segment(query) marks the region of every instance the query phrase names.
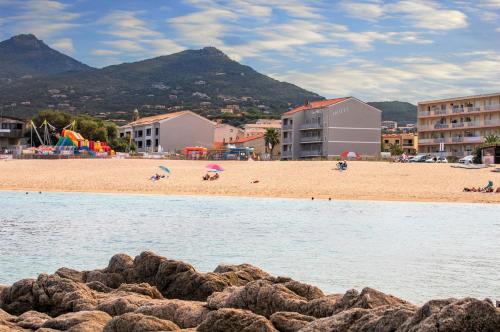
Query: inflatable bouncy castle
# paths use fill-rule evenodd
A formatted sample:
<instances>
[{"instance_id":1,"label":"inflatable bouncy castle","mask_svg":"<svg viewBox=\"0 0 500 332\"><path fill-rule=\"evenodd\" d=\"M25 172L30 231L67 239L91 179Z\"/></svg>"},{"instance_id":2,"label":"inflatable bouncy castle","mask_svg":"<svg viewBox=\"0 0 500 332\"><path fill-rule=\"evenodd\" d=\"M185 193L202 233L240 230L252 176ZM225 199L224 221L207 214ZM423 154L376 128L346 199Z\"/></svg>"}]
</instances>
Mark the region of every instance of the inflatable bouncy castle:
<instances>
[{"instance_id":1,"label":"inflatable bouncy castle","mask_svg":"<svg viewBox=\"0 0 500 332\"><path fill-rule=\"evenodd\" d=\"M106 142L94 141L85 139L80 133L66 129L62 129L61 136L55 147L55 152L59 154L86 154L94 156L98 154L99 155L114 155L114 151L108 146Z\"/></svg>"}]
</instances>

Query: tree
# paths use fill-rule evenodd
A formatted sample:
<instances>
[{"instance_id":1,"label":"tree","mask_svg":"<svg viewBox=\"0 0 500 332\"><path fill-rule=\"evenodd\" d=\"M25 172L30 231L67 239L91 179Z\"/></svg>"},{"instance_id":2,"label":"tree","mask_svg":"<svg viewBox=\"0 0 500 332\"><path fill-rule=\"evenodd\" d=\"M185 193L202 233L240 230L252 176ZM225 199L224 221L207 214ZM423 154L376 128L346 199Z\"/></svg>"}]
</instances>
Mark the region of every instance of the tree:
<instances>
[{"instance_id":1,"label":"tree","mask_svg":"<svg viewBox=\"0 0 500 332\"><path fill-rule=\"evenodd\" d=\"M399 144L390 144L389 150L392 156L397 156L402 155L404 151L403 150Z\"/></svg>"},{"instance_id":2,"label":"tree","mask_svg":"<svg viewBox=\"0 0 500 332\"><path fill-rule=\"evenodd\" d=\"M485 143L490 144L492 144L500 142L500 137L496 135L493 134L485 136Z\"/></svg>"},{"instance_id":3,"label":"tree","mask_svg":"<svg viewBox=\"0 0 500 332\"><path fill-rule=\"evenodd\" d=\"M266 150L270 145L270 151L271 157L272 159L274 147L280 143L278 131L274 128L267 128L264 137L266 146Z\"/></svg>"}]
</instances>

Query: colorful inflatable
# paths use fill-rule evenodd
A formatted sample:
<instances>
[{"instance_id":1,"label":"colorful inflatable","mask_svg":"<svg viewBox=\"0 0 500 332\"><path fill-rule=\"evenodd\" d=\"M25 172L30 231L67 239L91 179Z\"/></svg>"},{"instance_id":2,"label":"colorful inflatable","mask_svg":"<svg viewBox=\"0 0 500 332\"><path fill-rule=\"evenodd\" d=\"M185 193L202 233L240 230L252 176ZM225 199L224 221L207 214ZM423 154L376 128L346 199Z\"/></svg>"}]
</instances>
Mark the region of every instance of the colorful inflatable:
<instances>
[{"instance_id":1,"label":"colorful inflatable","mask_svg":"<svg viewBox=\"0 0 500 332\"><path fill-rule=\"evenodd\" d=\"M80 133L66 129L62 129L61 136L55 147L55 152L59 154L86 154L94 156L97 154L102 155L114 155L115 153L107 144L106 142L94 141L85 139Z\"/></svg>"}]
</instances>

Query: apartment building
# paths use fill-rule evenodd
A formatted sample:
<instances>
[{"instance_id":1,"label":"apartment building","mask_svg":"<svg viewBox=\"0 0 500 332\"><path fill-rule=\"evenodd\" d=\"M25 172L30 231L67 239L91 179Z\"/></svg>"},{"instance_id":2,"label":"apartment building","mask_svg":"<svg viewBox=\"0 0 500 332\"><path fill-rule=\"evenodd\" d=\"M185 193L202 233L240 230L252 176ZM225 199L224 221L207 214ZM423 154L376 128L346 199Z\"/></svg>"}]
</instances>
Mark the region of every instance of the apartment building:
<instances>
[{"instance_id":1,"label":"apartment building","mask_svg":"<svg viewBox=\"0 0 500 332\"><path fill-rule=\"evenodd\" d=\"M128 124L119 128L120 137L128 137L134 141L138 152L155 152L161 150L167 152L173 152L181 150L188 146L212 147L214 142L214 136L216 123L209 120L190 111L179 111L181 112L170 113L142 118Z\"/></svg>"},{"instance_id":2,"label":"apartment building","mask_svg":"<svg viewBox=\"0 0 500 332\"><path fill-rule=\"evenodd\" d=\"M382 148L384 152L390 152L391 145L396 145L400 146L404 153L411 155L415 155L418 150L418 135L411 133L402 133L398 134L382 134L383 147Z\"/></svg>"},{"instance_id":3,"label":"apartment building","mask_svg":"<svg viewBox=\"0 0 500 332\"><path fill-rule=\"evenodd\" d=\"M337 157L345 151L357 152L362 155L379 156L381 147L381 111L353 97L340 98L307 103L282 114L281 153L281 159L303 159L319 157Z\"/></svg>"},{"instance_id":4,"label":"apartment building","mask_svg":"<svg viewBox=\"0 0 500 332\"><path fill-rule=\"evenodd\" d=\"M26 128L26 121L18 118L2 116L0 119L0 153L6 149L11 149L16 146L20 144L22 139L24 136L24 132Z\"/></svg>"},{"instance_id":5,"label":"apartment building","mask_svg":"<svg viewBox=\"0 0 500 332\"><path fill-rule=\"evenodd\" d=\"M419 134L418 149L419 153L437 153L444 144L444 154L448 156L453 156L460 157L472 154L476 146L484 142L485 135L500 135L500 93L489 94L445 99L426 101L418 103L418 130Z\"/></svg>"}]
</instances>

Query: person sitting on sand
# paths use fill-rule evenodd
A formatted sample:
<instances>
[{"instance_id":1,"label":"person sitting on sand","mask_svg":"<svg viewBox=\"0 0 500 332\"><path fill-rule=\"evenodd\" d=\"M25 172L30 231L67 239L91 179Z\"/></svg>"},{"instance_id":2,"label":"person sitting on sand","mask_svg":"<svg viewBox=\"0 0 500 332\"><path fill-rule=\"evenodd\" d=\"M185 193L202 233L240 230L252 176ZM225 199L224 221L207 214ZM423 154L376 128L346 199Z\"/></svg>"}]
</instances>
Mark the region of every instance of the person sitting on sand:
<instances>
[{"instance_id":1,"label":"person sitting on sand","mask_svg":"<svg viewBox=\"0 0 500 332\"><path fill-rule=\"evenodd\" d=\"M210 175L208 173L201 178L205 181L206 181L210 179Z\"/></svg>"},{"instance_id":2,"label":"person sitting on sand","mask_svg":"<svg viewBox=\"0 0 500 332\"><path fill-rule=\"evenodd\" d=\"M493 190L493 183L490 179L490 182L489 180L487 186L486 186L482 189L487 192L489 192L489 190Z\"/></svg>"}]
</instances>

